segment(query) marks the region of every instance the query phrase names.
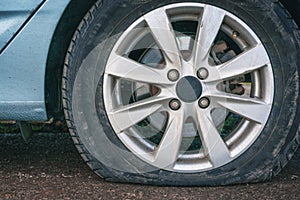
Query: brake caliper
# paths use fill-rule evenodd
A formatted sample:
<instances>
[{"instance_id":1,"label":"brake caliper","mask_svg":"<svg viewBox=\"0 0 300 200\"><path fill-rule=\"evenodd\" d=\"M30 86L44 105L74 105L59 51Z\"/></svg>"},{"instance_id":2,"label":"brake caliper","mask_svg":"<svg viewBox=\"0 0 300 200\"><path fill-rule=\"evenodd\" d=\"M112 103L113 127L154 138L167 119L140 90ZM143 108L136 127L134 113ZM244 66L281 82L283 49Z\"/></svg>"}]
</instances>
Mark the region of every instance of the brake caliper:
<instances>
[{"instance_id":1,"label":"brake caliper","mask_svg":"<svg viewBox=\"0 0 300 200\"><path fill-rule=\"evenodd\" d=\"M237 55L234 50L230 49L226 42L222 40L216 42L212 49L211 54L215 63L215 64L219 65L229 61L237 56ZM245 76L240 76L236 78L231 80L227 80L223 82L224 84L224 89L223 89L225 92L239 95L243 95L245 92L245 90L242 84L241 83L245 82Z\"/></svg>"}]
</instances>

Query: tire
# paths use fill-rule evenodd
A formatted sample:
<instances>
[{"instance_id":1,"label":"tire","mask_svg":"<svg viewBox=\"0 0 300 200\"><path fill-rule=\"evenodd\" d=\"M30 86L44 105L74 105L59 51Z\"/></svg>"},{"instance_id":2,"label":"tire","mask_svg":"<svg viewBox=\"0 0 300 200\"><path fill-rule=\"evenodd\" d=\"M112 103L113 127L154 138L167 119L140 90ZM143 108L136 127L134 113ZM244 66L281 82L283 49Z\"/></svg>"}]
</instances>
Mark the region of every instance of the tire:
<instances>
[{"instance_id":1,"label":"tire","mask_svg":"<svg viewBox=\"0 0 300 200\"><path fill-rule=\"evenodd\" d=\"M240 2L228 0L168 0L164 1L154 0L132 1L118 0L114 1L99 1L92 7L79 26L70 45L65 62L63 78L63 104L67 123L72 137L79 152L87 164L100 176L110 181L175 186L225 185L265 181L278 174L291 158L299 145L299 88L300 44L299 31L297 26L280 3L268 0L262 1L247 0ZM204 20L202 28L198 27L198 19ZM210 22L205 21L205 13ZM207 37L196 36L203 34Z\"/></svg>"}]
</instances>

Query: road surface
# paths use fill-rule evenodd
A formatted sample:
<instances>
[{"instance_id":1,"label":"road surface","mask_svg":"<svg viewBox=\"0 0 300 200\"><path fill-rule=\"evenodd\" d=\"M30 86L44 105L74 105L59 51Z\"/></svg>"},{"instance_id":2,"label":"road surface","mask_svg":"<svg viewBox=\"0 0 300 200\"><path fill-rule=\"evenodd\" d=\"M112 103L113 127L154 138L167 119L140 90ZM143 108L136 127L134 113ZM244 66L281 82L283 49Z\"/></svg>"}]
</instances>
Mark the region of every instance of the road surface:
<instances>
[{"instance_id":1,"label":"road surface","mask_svg":"<svg viewBox=\"0 0 300 200\"><path fill-rule=\"evenodd\" d=\"M290 163L278 177L274 178L271 182L255 184L233 186L221 187L188 187L182 188L146 186L142 185L120 184L107 182L98 177L87 167L78 154L68 134L56 134L46 133L44 134L35 134L31 140L30 144L25 144L19 134L0 134L0 199L183 199L245 199L277 199L292 200L300 199L300 151L298 151Z\"/></svg>"}]
</instances>

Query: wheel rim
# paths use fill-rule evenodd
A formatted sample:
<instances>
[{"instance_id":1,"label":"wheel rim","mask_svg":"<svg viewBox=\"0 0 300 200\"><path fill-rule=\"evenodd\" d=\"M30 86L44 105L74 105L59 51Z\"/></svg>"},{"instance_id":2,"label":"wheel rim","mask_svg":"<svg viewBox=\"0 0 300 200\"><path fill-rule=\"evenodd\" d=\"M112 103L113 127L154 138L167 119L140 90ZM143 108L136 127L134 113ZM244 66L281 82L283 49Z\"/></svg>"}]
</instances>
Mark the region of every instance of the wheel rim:
<instances>
[{"instance_id":1,"label":"wheel rim","mask_svg":"<svg viewBox=\"0 0 300 200\"><path fill-rule=\"evenodd\" d=\"M146 14L133 23L119 38L110 54L105 71L103 82L103 95L106 112L112 127L118 137L127 148L137 156L149 164L162 169L184 173L205 171L220 167L236 159L250 147L261 133L269 117L273 103L274 87L272 67L267 52L258 37L241 19L222 9L209 5L194 3L180 3L159 8Z\"/></svg>"}]
</instances>

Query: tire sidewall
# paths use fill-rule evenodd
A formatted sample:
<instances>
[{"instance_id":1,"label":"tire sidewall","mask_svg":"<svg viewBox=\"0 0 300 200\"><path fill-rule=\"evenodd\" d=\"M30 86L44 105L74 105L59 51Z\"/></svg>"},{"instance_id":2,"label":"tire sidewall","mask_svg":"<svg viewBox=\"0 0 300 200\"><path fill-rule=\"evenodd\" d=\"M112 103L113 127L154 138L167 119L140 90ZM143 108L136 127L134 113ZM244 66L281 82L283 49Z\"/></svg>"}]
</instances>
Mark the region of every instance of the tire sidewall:
<instances>
[{"instance_id":1,"label":"tire sidewall","mask_svg":"<svg viewBox=\"0 0 300 200\"><path fill-rule=\"evenodd\" d=\"M68 74L70 78L69 82L72 93L71 98L74 122L76 131L81 142L89 153L97 160L110 172L111 176L121 180L120 174L125 177L128 182L141 182L152 183L162 185L208 185L238 183L252 181L258 178L268 179L272 174L272 159L279 154L285 143L295 118L297 108L299 87L298 72L298 60L299 54L291 29L279 12L273 9L271 1L264 1L257 3L259 1L248 0L241 2L231 1L207 0L170 0L162 2L157 0L132 1L104 1L101 9L95 12L89 26L76 37L77 46L72 49L74 57L70 61L70 66L74 66ZM103 100L102 85L104 70L111 51L120 36L132 23L143 15L161 6L181 2L193 2L206 3L220 7L237 16L245 22L258 36L268 52L273 67L275 91L273 107L268 122L257 140L246 152L232 162L219 168L205 172L185 174L158 169L149 165L138 158L125 147L113 130L106 114Z\"/></svg>"}]
</instances>

